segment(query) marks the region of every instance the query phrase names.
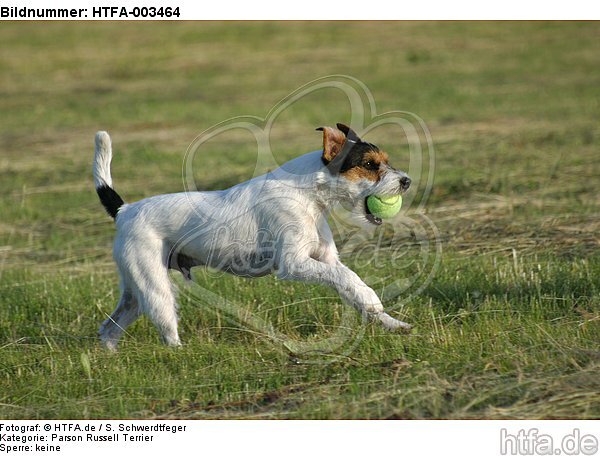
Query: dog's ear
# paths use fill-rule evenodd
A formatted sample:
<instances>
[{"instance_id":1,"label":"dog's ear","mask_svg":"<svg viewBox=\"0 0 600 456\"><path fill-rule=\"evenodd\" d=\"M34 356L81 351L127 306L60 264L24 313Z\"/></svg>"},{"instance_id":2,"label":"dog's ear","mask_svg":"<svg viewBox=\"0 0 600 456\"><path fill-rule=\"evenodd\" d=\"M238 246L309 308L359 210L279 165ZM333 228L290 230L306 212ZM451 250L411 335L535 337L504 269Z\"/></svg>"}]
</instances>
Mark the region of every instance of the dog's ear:
<instances>
[{"instance_id":1,"label":"dog's ear","mask_svg":"<svg viewBox=\"0 0 600 456\"><path fill-rule=\"evenodd\" d=\"M342 150L346 139L346 136L339 130L329 127L320 127L315 130L319 131L323 131L323 153L322 157L323 161L326 165L332 161Z\"/></svg>"},{"instance_id":2,"label":"dog's ear","mask_svg":"<svg viewBox=\"0 0 600 456\"><path fill-rule=\"evenodd\" d=\"M337 128L342 131L347 138L349 140L355 142L360 142L361 140L354 130L344 124L340 123L337 123Z\"/></svg>"}]
</instances>

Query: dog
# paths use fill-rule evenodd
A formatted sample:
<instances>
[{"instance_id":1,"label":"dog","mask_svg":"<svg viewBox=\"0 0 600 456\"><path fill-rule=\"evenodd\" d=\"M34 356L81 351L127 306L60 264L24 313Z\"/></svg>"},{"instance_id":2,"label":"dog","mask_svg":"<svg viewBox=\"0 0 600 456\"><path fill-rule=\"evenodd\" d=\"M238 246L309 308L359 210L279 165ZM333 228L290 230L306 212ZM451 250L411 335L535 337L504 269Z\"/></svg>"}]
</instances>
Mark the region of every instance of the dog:
<instances>
[{"instance_id":1,"label":"dog","mask_svg":"<svg viewBox=\"0 0 600 456\"><path fill-rule=\"evenodd\" d=\"M407 174L390 166L386 153L373 144L364 141L348 126L337 123L337 128L321 127L324 148L298 157L265 174L221 191L186 192L154 196L127 205L113 187L110 169L112 147L109 135L102 131L96 133L93 172L96 191L106 211L115 219L116 231L113 253L120 277L121 296L116 309L102 324L99 331L100 340L109 349L114 350L127 327L143 314L150 318L168 346L180 346L176 294L169 277L169 269L178 270L189 280L193 266L204 266L244 277L257 277L273 274L282 279L326 285L335 289L344 302L355 307L364 316L390 330L409 330L411 326L388 315L376 293L361 280L357 274L340 262L337 249L327 219L330 210L337 204L345 205L362 223L380 225L383 221L369 211L365 199L371 195L393 195L406 193L412 181Z\"/></svg>"}]
</instances>

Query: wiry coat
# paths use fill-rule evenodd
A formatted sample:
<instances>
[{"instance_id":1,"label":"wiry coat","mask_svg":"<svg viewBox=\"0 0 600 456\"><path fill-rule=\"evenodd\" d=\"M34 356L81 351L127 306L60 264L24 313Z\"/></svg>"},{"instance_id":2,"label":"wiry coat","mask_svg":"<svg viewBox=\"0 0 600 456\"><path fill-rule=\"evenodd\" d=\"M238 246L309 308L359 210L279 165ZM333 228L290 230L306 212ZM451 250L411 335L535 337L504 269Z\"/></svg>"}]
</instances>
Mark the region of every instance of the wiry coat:
<instances>
[{"instance_id":1,"label":"wiry coat","mask_svg":"<svg viewBox=\"0 0 600 456\"><path fill-rule=\"evenodd\" d=\"M110 138L106 132L97 132L94 165L94 178L97 192L108 213L115 218L117 232L113 252L121 279L121 297L116 309L100 328L100 338L107 347L114 349L127 326L144 313L155 323L166 344L179 345L176 297L168 276L168 268L179 270L189 279L191 267L202 265L246 277L256 277L274 273L280 278L324 284L336 289L343 300L371 318L378 320L388 329L411 328L408 324L399 321L386 314L377 295L353 272L339 261L338 254L327 219L329 209L337 203L351 204L358 219L378 224L382 221L369 213L364 200L371 194L386 195L402 193L411 183L404 172L393 169L387 162L387 155L371 144L363 142L349 127L338 124L339 130L323 127L323 150L309 153L290 161L273 171L222 191L175 193L155 196L126 205L113 188L110 167L112 154Z\"/></svg>"}]
</instances>

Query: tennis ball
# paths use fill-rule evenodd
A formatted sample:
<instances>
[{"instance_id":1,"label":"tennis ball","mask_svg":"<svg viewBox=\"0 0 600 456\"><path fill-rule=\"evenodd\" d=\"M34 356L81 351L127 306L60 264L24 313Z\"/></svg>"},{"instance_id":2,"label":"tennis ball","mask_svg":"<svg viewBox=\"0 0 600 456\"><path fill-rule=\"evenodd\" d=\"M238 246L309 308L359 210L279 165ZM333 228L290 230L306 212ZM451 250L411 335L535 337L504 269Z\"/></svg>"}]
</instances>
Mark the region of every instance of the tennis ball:
<instances>
[{"instance_id":1,"label":"tennis ball","mask_svg":"<svg viewBox=\"0 0 600 456\"><path fill-rule=\"evenodd\" d=\"M367 206L370 212L375 216L384 219L394 217L399 212L402 205L402 195L384 196L371 195L367 199Z\"/></svg>"}]
</instances>

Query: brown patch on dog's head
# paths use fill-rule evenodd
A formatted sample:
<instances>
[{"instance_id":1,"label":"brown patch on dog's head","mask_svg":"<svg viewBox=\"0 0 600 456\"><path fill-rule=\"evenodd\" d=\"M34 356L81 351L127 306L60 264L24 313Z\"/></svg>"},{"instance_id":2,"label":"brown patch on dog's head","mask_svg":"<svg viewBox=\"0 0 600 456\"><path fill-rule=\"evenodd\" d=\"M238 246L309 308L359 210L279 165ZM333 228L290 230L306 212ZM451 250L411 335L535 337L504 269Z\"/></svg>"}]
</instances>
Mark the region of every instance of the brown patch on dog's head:
<instances>
[{"instance_id":1,"label":"brown patch on dog's head","mask_svg":"<svg viewBox=\"0 0 600 456\"><path fill-rule=\"evenodd\" d=\"M351 153L342 166L339 174L352 181L356 181L364 179L376 182L380 180L384 172L385 165L387 165L389 159L387 154L369 143L359 144L349 152Z\"/></svg>"},{"instance_id":2,"label":"brown patch on dog's head","mask_svg":"<svg viewBox=\"0 0 600 456\"><path fill-rule=\"evenodd\" d=\"M338 122L337 129L329 127L321 127L316 129L323 132L323 150L322 161L332 173L338 173L350 180L355 181L366 179L375 182L381 179L384 169L384 165L388 165L388 155L373 144L363 141L351 128Z\"/></svg>"}]
</instances>

